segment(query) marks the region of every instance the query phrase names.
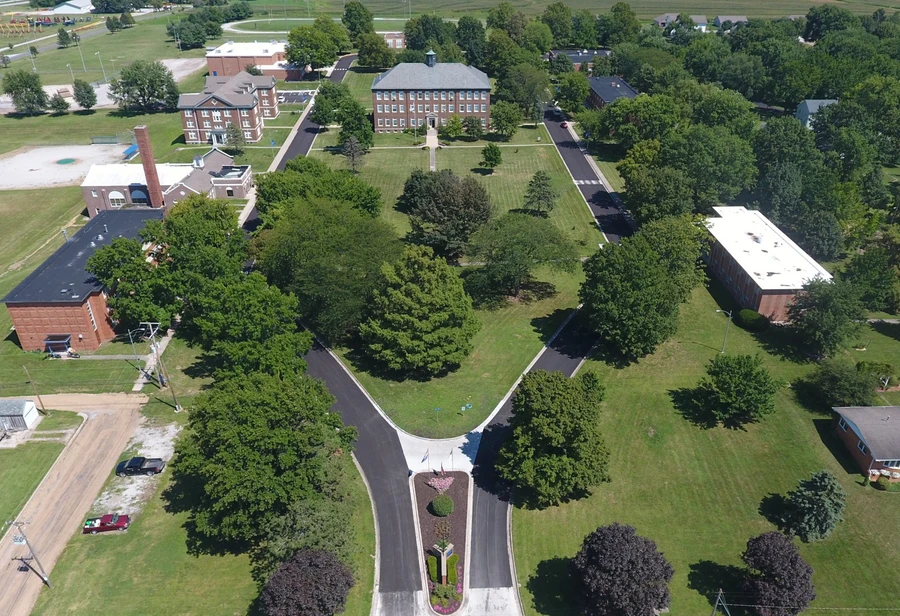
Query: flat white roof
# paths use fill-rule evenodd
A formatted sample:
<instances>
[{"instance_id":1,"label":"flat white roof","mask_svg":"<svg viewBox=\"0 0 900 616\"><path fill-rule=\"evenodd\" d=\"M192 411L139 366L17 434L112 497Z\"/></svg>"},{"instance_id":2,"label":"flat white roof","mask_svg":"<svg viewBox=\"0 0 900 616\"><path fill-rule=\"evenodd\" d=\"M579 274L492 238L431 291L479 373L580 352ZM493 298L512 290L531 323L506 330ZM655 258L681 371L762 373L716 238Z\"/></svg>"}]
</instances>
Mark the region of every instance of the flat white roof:
<instances>
[{"instance_id":1,"label":"flat white roof","mask_svg":"<svg viewBox=\"0 0 900 616\"><path fill-rule=\"evenodd\" d=\"M277 53L285 53L287 43L270 41L266 42L228 42L208 52L205 57L244 57L273 55Z\"/></svg>"},{"instance_id":2,"label":"flat white roof","mask_svg":"<svg viewBox=\"0 0 900 616\"><path fill-rule=\"evenodd\" d=\"M742 206L712 208L720 217L707 219L707 227L720 245L759 286L763 290L780 290L801 289L805 283L817 278L829 280L833 277L820 265L759 211L748 210Z\"/></svg>"},{"instance_id":3,"label":"flat white roof","mask_svg":"<svg viewBox=\"0 0 900 616\"><path fill-rule=\"evenodd\" d=\"M81 186L90 187L108 186L113 187L135 185L146 185L146 180L142 164L105 164L103 165L92 165ZM160 183L162 187L167 187L181 182L192 172L193 168L191 164L178 164L166 163L156 165Z\"/></svg>"}]
</instances>

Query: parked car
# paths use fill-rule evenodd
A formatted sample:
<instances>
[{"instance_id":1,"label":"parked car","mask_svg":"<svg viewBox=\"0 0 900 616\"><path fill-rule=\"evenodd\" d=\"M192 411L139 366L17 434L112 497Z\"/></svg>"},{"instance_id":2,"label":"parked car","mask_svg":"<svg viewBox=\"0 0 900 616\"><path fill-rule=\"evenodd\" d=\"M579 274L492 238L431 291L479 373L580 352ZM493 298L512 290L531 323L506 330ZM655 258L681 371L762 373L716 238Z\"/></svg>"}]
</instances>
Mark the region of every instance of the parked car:
<instances>
[{"instance_id":1,"label":"parked car","mask_svg":"<svg viewBox=\"0 0 900 616\"><path fill-rule=\"evenodd\" d=\"M560 124L561 128L567 129L568 127L568 123L564 121Z\"/></svg>"},{"instance_id":2,"label":"parked car","mask_svg":"<svg viewBox=\"0 0 900 616\"><path fill-rule=\"evenodd\" d=\"M165 461L159 458L132 457L130 460L122 461L116 466L116 476L146 475L151 476L162 472L166 465Z\"/></svg>"},{"instance_id":3,"label":"parked car","mask_svg":"<svg viewBox=\"0 0 900 616\"><path fill-rule=\"evenodd\" d=\"M128 515L108 514L97 518L93 518L87 519L83 527L83 534L96 534L101 532L120 531L125 532L130 524L130 518Z\"/></svg>"}]
</instances>

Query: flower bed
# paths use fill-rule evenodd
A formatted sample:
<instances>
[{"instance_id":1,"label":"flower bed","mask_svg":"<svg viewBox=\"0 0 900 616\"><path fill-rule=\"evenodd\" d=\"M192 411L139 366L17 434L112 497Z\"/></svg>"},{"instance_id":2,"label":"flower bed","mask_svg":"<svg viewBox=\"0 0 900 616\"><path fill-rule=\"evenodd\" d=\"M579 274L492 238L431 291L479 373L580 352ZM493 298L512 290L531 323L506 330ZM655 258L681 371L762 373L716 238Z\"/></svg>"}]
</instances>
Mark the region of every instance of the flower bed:
<instances>
[{"instance_id":1,"label":"flower bed","mask_svg":"<svg viewBox=\"0 0 900 616\"><path fill-rule=\"evenodd\" d=\"M457 611L462 602L467 528L469 477L465 472L454 472L436 473L430 472L417 474L414 478L414 484L422 545L425 552L422 556L426 563L426 572L432 608L439 614L450 614ZM440 560L432 547L444 540L448 541L454 545L453 554L448 561L448 585L440 584ZM431 503L440 494L444 494L453 500L452 513L445 517L434 515ZM436 557L432 563L428 562L430 556Z\"/></svg>"}]
</instances>

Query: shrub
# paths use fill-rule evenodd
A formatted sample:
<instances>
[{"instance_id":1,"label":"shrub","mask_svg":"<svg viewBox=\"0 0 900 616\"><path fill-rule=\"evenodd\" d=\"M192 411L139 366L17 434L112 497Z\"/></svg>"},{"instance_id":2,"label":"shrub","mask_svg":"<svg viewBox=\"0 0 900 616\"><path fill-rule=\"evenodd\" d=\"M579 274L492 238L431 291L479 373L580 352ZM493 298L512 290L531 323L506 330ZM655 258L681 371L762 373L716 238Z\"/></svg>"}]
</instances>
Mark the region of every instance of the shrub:
<instances>
[{"instance_id":1,"label":"shrub","mask_svg":"<svg viewBox=\"0 0 900 616\"><path fill-rule=\"evenodd\" d=\"M863 361L856 363L856 367L859 372L870 375L878 380L880 385L881 379L888 378L889 380L889 384L895 380L895 369L893 365L889 363Z\"/></svg>"},{"instance_id":2,"label":"shrub","mask_svg":"<svg viewBox=\"0 0 900 616\"><path fill-rule=\"evenodd\" d=\"M447 608L453 603L459 601L460 597L459 593L457 593L454 586L450 585L436 584L432 593L431 601L433 605Z\"/></svg>"},{"instance_id":3,"label":"shrub","mask_svg":"<svg viewBox=\"0 0 900 616\"><path fill-rule=\"evenodd\" d=\"M453 513L454 507L454 503L451 497L445 494L440 494L435 497L431 504L432 513L439 517L446 517Z\"/></svg>"},{"instance_id":4,"label":"shrub","mask_svg":"<svg viewBox=\"0 0 900 616\"><path fill-rule=\"evenodd\" d=\"M430 580L433 582L439 582L438 571L438 565L437 558L432 555L427 557L427 566Z\"/></svg>"},{"instance_id":5,"label":"shrub","mask_svg":"<svg viewBox=\"0 0 900 616\"><path fill-rule=\"evenodd\" d=\"M875 487L880 490L890 492L900 492L900 482L891 482L888 477L884 476L880 476L874 483Z\"/></svg>"},{"instance_id":6,"label":"shrub","mask_svg":"<svg viewBox=\"0 0 900 616\"><path fill-rule=\"evenodd\" d=\"M768 318L753 310L749 309L741 309L737 316L736 324L748 331L753 332L762 332L767 330L770 324Z\"/></svg>"},{"instance_id":7,"label":"shrub","mask_svg":"<svg viewBox=\"0 0 900 616\"><path fill-rule=\"evenodd\" d=\"M448 572L448 584L452 586L456 585L458 581L458 575L457 566L459 559L459 554L454 554L449 557L447 562Z\"/></svg>"}]
</instances>

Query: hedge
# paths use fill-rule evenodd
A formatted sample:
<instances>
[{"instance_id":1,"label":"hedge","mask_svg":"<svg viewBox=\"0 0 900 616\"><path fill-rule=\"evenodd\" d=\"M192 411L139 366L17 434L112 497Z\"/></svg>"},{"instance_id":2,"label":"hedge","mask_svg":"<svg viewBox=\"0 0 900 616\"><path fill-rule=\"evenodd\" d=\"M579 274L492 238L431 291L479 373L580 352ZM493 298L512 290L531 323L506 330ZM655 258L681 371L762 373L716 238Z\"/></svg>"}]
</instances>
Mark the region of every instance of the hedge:
<instances>
[{"instance_id":1,"label":"hedge","mask_svg":"<svg viewBox=\"0 0 900 616\"><path fill-rule=\"evenodd\" d=\"M432 582L436 583L440 581L438 575L438 564L436 556L432 555L427 557L427 565L429 576Z\"/></svg>"},{"instance_id":2,"label":"hedge","mask_svg":"<svg viewBox=\"0 0 900 616\"><path fill-rule=\"evenodd\" d=\"M880 476L876 482L875 481L875 486L877 489L889 492L900 492L900 482L891 482L888 477L884 476Z\"/></svg>"},{"instance_id":3,"label":"hedge","mask_svg":"<svg viewBox=\"0 0 900 616\"><path fill-rule=\"evenodd\" d=\"M751 332L762 332L768 329L770 322L766 317L755 311L750 309L743 309L739 311L735 322L744 329Z\"/></svg>"},{"instance_id":4,"label":"hedge","mask_svg":"<svg viewBox=\"0 0 900 616\"><path fill-rule=\"evenodd\" d=\"M454 503L451 497L446 494L440 494L435 497L431 504L432 513L439 517L446 517L452 514L454 510Z\"/></svg>"},{"instance_id":5,"label":"hedge","mask_svg":"<svg viewBox=\"0 0 900 616\"><path fill-rule=\"evenodd\" d=\"M458 581L458 577L457 566L459 558L459 554L454 554L449 557L447 562L448 572L448 584L452 585L456 585Z\"/></svg>"}]
</instances>

